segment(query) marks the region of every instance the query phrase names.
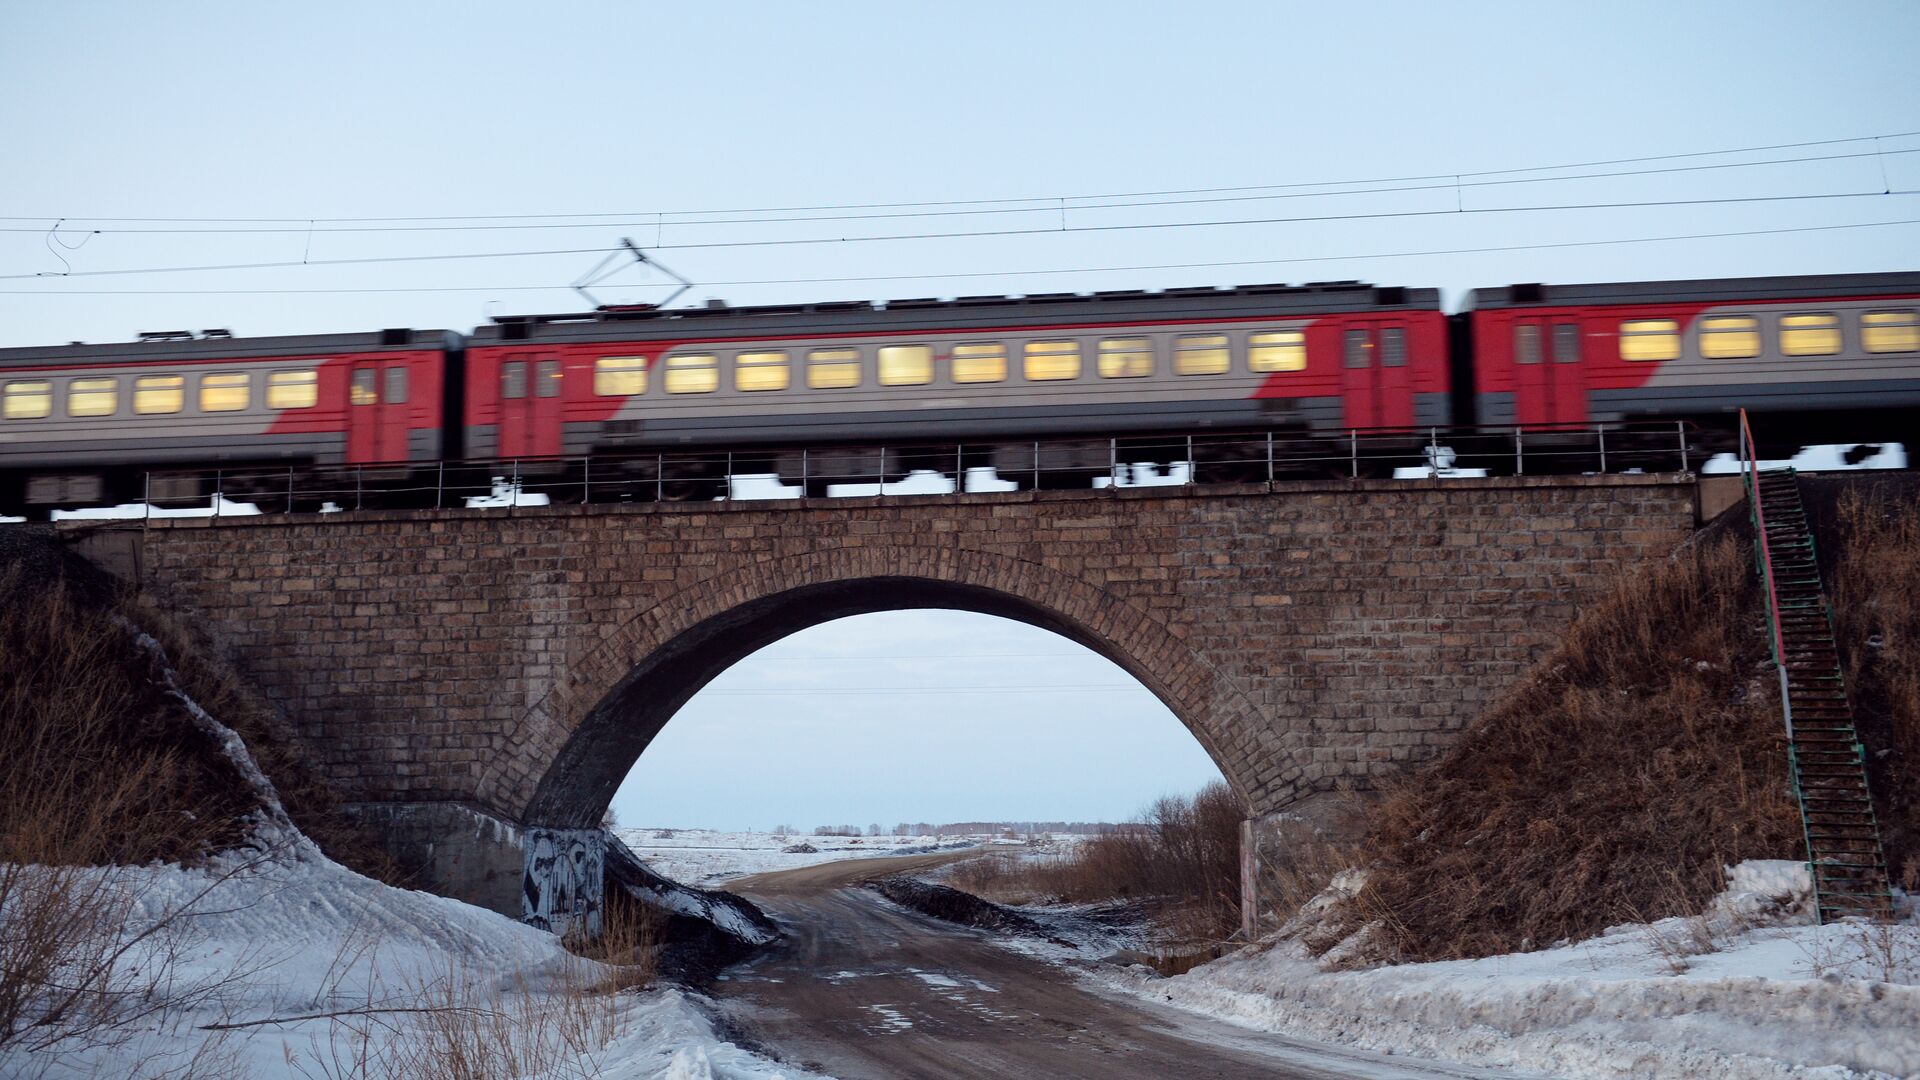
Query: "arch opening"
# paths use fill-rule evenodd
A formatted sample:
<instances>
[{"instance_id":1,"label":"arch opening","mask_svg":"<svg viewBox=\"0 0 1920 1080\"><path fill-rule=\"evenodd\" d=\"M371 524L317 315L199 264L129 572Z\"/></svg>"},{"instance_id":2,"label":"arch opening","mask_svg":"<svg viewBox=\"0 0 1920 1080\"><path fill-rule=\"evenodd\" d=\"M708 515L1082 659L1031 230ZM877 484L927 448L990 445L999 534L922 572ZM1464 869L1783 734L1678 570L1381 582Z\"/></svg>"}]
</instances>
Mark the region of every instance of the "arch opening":
<instances>
[{"instance_id":1,"label":"arch opening","mask_svg":"<svg viewBox=\"0 0 1920 1080\"><path fill-rule=\"evenodd\" d=\"M1219 745L1218 717L1209 715L1223 696L1209 685L1207 694L1195 695L1193 685L1206 679L1181 681L1172 665L1192 660L1164 647L1145 659L1078 620L1042 604L1002 590L965 582L906 576L882 576L817 582L758 596L694 623L639 658L569 733L533 792L522 819L531 825L584 829L598 823L625 777L663 728L699 691L738 662L766 646L811 627L860 615L915 609L965 611L1008 619L1057 634L1114 664L1154 695L1194 737L1245 807L1251 804L1247 763L1236 760Z\"/></svg>"}]
</instances>

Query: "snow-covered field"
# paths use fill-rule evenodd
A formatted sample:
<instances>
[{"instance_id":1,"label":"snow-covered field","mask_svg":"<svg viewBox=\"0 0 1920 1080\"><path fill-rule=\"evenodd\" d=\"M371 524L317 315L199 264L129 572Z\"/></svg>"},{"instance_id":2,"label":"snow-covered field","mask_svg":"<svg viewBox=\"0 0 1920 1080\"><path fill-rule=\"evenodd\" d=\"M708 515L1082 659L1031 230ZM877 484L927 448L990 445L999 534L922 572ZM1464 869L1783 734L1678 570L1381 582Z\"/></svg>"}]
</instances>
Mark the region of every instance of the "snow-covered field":
<instances>
[{"instance_id":1,"label":"snow-covered field","mask_svg":"<svg viewBox=\"0 0 1920 1080\"><path fill-rule=\"evenodd\" d=\"M1096 983L1256 1028L1371 1049L1567 1077L1843 1078L1920 1076L1920 929L1911 900L1904 900L1905 922L1890 927L1854 922L1816 927L1806 913L1806 874L1801 863L1755 862L1732 869L1728 888L1708 916L1618 927L1593 940L1535 952L1472 960L1329 972L1285 932L1271 947L1246 949L1180 977L1160 980L1139 969L1094 969L1086 975Z\"/></svg>"},{"instance_id":2,"label":"snow-covered field","mask_svg":"<svg viewBox=\"0 0 1920 1080\"><path fill-rule=\"evenodd\" d=\"M713 888L739 877L849 859L911 854L1001 843L993 836L842 836L780 835L764 832L728 832L704 829L616 828L614 833L657 872L688 885Z\"/></svg>"}]
</instances>

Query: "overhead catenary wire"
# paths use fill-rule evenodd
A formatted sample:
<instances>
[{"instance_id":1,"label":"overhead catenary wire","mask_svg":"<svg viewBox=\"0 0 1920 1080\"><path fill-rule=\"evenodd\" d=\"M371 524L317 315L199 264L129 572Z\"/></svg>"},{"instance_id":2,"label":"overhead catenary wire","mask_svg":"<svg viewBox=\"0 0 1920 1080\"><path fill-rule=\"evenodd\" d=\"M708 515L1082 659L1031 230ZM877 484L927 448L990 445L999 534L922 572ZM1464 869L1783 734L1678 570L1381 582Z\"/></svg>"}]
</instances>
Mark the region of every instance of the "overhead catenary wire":
<instances>
[{"instance_id":1,"label":"overhead catenary wire","mask_svg":"<svg viewBox=\"0 0 1920 1080\"><path fill-rule=\"evenodd\" d=\"M1063 196L1043 205L982 207L925 211L817 215L777 218L763 217L679 218L669 223L679 226L752 225L855 220L888 220L1020 214L1051 214L1081 211L1343 197L1374 194L1441 191L1746 168L1785 164L1873 158L1882 162L1887 155L1920 154L1920 147L1903 149L1636 170L1494 180L1463 180L1447 177L1444 182L1325 191L1276 190L1265 194L1210 195L1206 197L1074 202ZM471 232L652 227L659 223L657 214L632 213L623 215L579 215L609 220L532 223L363 225L343 224L324 227L285 224L209 227L113 227L89 230L92 235L354 235L433 232ZM43 231L40 227L0 226L0 233L30 233ZM1083 199L1121 199L1130 196L1090 196ZM1881 194L1891 193L1883 178ZM63 218L67 220L109 221L104 219Z\"/></svg>"},{"instance_id":2,"label":"overhead catenary wire","mask_svg":"<svg viewBox=\"0 0 1920 1080\"><path fill-rule=\"evenodd\" d=\"M1288 265L1311 263L1496 253L1793 234L1920 224L1920 217L1879 221L1542 243L1256 259L1051 268L1042 269L726 280L706 282L711 287L888 282L893 281L987 278ZM0 295L68 296L259 295L396 294L409 293L572 291L571 286L545 285L430 286L315 289L84 290L74 289L0 289ZM622 289L671 288L670 283L637 283L605 286ZM14 275L57 282L64 275ZM603 249L587 249L587 253L598 253Z\"/></svg>"},{"instance_id":3,"label":"overhead catenary wire","mask_svg":"<svg viewBox=\"0 0 1920 1080\"><path fill-rule=\"evenodd\" d=\"M1633 156L1536 166L1338 180L1097 193L1077 196L1048 195L973 199L825 204L770 207L733 207L692 210L636 210L530 214L402 215L378 217L330 217L307 214L287 217L170 217L88 216L69 213L25 216L0 216L0 221L50 222L63 218L93 222L218 223L257 223L299 225L387 222L494 221L560 220L585 217L606 218L639 217L680 219L689 215L735 213L760 214L921 207L977 206L1034 203L1080 202L1086 200L1228 193L1461 179L1709 157L1872 142L1878 147L1886 139L1920 137L1920 130L1665 154Z\"/></svg>"}]
</instances>

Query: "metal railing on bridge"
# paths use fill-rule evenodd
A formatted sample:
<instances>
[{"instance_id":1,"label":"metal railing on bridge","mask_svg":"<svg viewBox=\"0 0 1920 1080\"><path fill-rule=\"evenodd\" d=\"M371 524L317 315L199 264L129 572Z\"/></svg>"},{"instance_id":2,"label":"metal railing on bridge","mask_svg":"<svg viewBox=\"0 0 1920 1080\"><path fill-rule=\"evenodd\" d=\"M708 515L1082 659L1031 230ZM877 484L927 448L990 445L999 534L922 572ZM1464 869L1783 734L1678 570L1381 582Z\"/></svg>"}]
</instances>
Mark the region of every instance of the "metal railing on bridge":
<instances>
[{"instance_id":1,"label":"metal railing on bridge","mask_svg":"<svg viewBox=\"0 0 1920 1080\"><path fill-rule=\"evenodd\" d=\"M1381 478L1446 480L1471 477L1689 471L1720 448L1689 423L1658 422L1570 426L1462 426L1348 430L1335 435L1277 431L1198 432L1184 435L701 449L579 456L349 465L242 466L209 470L153 470L146 479L140 516L210 516L379 509L483 508L556 504L752 500L1088 489L1119 491L1131 488Z\"/></svg>"}]
</instances>

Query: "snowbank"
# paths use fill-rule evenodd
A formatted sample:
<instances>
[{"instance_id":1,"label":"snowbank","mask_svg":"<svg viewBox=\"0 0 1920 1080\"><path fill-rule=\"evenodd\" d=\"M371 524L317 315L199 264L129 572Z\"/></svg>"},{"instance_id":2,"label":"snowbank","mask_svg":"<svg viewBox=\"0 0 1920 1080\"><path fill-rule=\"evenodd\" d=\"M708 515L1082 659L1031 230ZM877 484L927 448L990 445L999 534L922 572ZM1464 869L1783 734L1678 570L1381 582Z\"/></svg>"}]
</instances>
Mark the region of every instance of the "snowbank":
<instances>
[{"instance_id":1,"label":"snowbank","mask_svg":"<svg viewBox=\"0 0 1920 1080\"><path fill-rule=\"evenodd\" d=\"M1619 927L1589 941L1531 953L1350 971L1328 971L1292 937L1250 948L1174 979L1150 979L1136 970L1091 976L1113 987L1253 1027L1375 1049L1574 1077L1846 1077L1920 1074L1920 927L1908 905L1902 924L1878 927L1856 922L1816 927L1806 917L1806 874L1802 864L1764 860L1729 869L1729 887L1706 916Z\"/></svg>"},{"instance_id":2,"label":"snowbank","mask_svg":"<svg viewBox=\"0 0 1920 1080\"><path fill-rule=\"evenodd\" d=\"M88 871L101 889L125 890L130 906L123 939L132 941L122 965L136 983L158 971L168 1006L100 1039L78 1039L37 1054L0 1049L0 1076L88 1077L237 1076L270 1080L383 1075L393 1071L393 1049L433 1049L435 1023L471 1024L477 1041L506 1040L546 1071L623 1080L670 1076L738 1080L801 1075L719 1039L696 997L677 989L611 993L591 992L610 969L567 953L554 937L497 914L428 893L392 887L354 873L327 858L287 820L273 789L238 736L185 696L157 643L128 624L135 645L153 655L170 689L233 762L264 808L255 815L252 847L221 854L204 866L103 867ZM571 1040L555 1033L571 1025Z\"/></svg>"}]
</instances>

